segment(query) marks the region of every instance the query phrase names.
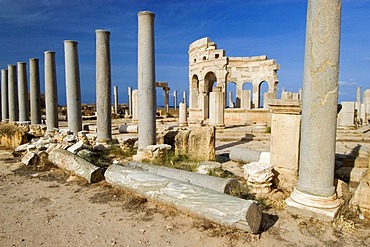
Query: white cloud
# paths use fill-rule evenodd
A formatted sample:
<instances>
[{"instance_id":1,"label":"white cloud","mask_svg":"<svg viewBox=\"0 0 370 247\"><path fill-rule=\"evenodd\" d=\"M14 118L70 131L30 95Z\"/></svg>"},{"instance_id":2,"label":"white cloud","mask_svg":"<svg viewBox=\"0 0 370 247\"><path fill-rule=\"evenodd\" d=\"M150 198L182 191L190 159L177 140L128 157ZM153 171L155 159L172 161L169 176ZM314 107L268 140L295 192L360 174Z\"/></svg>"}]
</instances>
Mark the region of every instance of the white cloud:
<instances>
[{"instance_id":1,"label":"white cloud","mask_svg":"<svg viewBox=\"0 0 370 247\"><path fill-rule=\"evenodd\" d=\"M346 87L357 87L361 85L357 82L355 81L339 81L339 86Z\"/></svg>"}]
</instances>

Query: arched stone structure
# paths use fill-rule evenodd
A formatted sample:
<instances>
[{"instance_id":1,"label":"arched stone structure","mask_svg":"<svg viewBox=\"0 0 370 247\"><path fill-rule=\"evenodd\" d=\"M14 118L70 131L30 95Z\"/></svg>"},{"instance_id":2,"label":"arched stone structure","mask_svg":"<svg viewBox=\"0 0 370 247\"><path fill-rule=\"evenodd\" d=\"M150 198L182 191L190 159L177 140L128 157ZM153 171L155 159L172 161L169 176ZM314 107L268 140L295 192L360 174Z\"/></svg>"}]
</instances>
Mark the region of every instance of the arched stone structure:
<instances>
[{"instance_id":1,"label":"arched stone structure","mask_svg":"<svg viewBox=\"0 0 370 247\"><path fill-rule=\"evenodd\" d=\"M224 93L225 103L228 102L227 83L232 82L236 84L236 106L240 108L243 86L244 83L249 82L253 85L252 93L253 97L252 108L258 108L260 101L260 85L263 81L268 83L268 92L265 94L266 100L276 98L278 79L277 72L280 66L272 59L267 59L267 55L250 57L227 57L226 52L222 49L217 49L216 42L211 42L210 38L206 37L193 42L189 47L189 98L189 108L190 114L196 118L200 117L199 112L202 112L200 120L206 120L208 117L208 104L209 94L212 90L212 86L213 82L217 82L217 86Z\"/></svg>"}]
</instances>

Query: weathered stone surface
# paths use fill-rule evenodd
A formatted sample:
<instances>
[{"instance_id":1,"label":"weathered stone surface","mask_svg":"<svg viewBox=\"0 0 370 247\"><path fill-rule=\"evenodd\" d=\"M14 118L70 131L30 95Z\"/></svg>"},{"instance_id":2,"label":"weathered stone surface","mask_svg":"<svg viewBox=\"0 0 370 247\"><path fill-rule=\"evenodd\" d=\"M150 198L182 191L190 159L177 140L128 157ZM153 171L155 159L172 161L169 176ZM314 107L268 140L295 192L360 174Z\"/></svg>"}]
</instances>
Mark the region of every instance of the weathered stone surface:
<instances>
[{"instance_id":1,"label":"weathered stone surface","mask_svg":"<svg viewBox=\"0 0 370 247\"><path fill-rule=\"evenodd\" d=\"M22 158L22 160L21 160L23 164L28 165L35 165L37 161L37 154L34 152L27 152Z\"/></svg>"},{"instance_id":2,"label":"weathered stone surface","mask_svg":"<svg viewBox=\"0 0 370 247\"><path fill-rule=\"evenodd\" d=\"M223 193L230 194L236 191L239 192L241 188L240 184L237 179L233 178L226 179L218 177L210 176L191 172L172 168L136 162L129 162L128 166L141 169L151 173L153 173L169 178L175 179L180 181L189 183Z\"/></svg>"},{"instance_id":3,"label":"weathered stone surface","mask_svg":"<svg viewBox=\"0 0 370 247\"><path fill-rule=\"evenodd\" d=\"M235 147L231 149L229 156L231 160L236 162L245 163L256 162L260 160L261 152L256 150L254 150L247 148L239 147Z\"/></svg>"},{"instance_id":4,"label":"weathered stone surface","mask_svg":"<svg viewBox=\"0 0 370 247\"><path fill-rule=\"evenodd\" d=\"M175 139L175 154L178 155L187 155L188 151L188 143L190 132L190 130L183 130L185 131L180 131L176 134Z\"/></svg>"},{"instance_id":5,"label":"weathered stone surface","mask_svg":"<svg viewBox=\"0 0 370 247\"><path fill-rule=\"evenodd\" d=\"M158 144L156 145L149 145L145 148L140 148L137 153L137 154L133 156L133 160L138 161L150 160L159 159L163 159L165 156L167 152L171 150L171 146L166 144Z\"/></svg>"},{"instance_id":6,"label":"weathered stone surface","mask_svg":"<svg viewBox=\"0 0 370 247\"><path fill-rule=\"evenodd\" d=\"M78 141L78 142L74 144L66 150L74 154L77 154L77 152L84 148L85 145L84 145L83 141Z\"/></svg>"},{"instance_id":7,"label":"weathered stone surface","mask_svg":"<svg viewBox=\"0 0 370 247\"><path fill-rule=\"evenodd\" d=\"M188 147L188 154L192 159L203 160L215 160L215 128L210 126L206 126L204 127L199 127L192 129L189 136Z\"/></svg>"},{"instance_id":8,"label":"weathered stone surface","mask_svg":"<svg viewBox=\"0 0 370 247\"><path fill-rule=\"evenodd\" d=\"M92 163L93 163L95 159L96 161L96 154L93 152L87 149L83 149L77 152L77 156L78 156Z\"/></svg>"},{"instance_id":9,"label":"weathered stone surface","mask_svg":"<svg viewBox=\"0 0 370 247\"><path fill-rule=\"evenodd\" d=\"M370 178L365 178L367 179L362 179L362 180L359 185L355 191L351 200L350 203L351 204L355 206L358 206L364 215L365 217L370 219Z\"/></svg>"},{"instance_id":10,"label":"weathered stone surface","mask_svg":"<svg viewBox=\"0 0 370 247\"><path fill-rule=\"evenodd\" d=\"M107 182L115 186L119 186L133 191L142 195L176 207L180 209L221 224L234 227L254 233L258 232L262 218L262 214L261 210L254 201L249 200L245 200L208 189L161 176L155 174L140 170L117 165L111 165L105 173Z\"/></svg>"},{"instance_id":11,"label":"weathered stone surface","mask_svg":"<svg viewBox=\"0 0 370 247\"><path fill-rule=\"evenodd\" d=\"M100 182L98 181L104 180L104 173L102 168L98 167L91 163L68 151L58 148L54 148L49 154L49 161L56 165L62 169L72 172L77 175L85 179L90 183Z\"/></svg>"},{"instance_id":12,"label":"weathered stone surface","mask_svg":"<svg viewBox=\"0 0 370 247\"><path fill-rule=\"evenodd\" d=\"M218 162L206 161L202 162L201 161L198 165L197 164L196 173L203 174L207 174L211 171L216 169L220 169L222 168L222 164Z\"/></svg>"},{"instance_id":13,"label":"weathered stone surface","mask_svg":"<svg viewBox=\"0 0 370 247\"><path fill-rule=\"evenodd\" d=\"M243 166L244 172L244 177L247 181L248 187L252 193L267 193L271 191L272 180L274 175L272 171L273 167L272 165L268 163L252 162Z\"/></svg>"},{"instance_id":14,"label":"weathered stone surface","mask_svg":"<svg viewBox=\"0 0 370 247\"><path fill-rule=\"evenodd\" d=\"M20 145L28 142L30 138L29 134L21 128L16 126L12 124L0 124L0 145L5 148L9 148L13 149L19 146Z\"/></svg>"}]
</instances>

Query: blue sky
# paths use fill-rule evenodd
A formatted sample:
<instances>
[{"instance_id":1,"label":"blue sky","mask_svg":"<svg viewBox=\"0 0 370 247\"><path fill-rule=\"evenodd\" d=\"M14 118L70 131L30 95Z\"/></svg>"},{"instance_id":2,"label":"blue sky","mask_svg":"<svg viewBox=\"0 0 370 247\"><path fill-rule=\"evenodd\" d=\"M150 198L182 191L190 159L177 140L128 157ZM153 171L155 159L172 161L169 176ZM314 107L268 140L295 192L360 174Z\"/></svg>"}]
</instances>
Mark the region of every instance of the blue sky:
<instances>
[{"instance_id":1,"label":"blue sky","mask_svg":"<svg viewBox=\"0 0 370 247\"><path fill-rule=\"evenodd\" d=\"M218 0L176 1L154 0L10 0L0 0L0 68L6 68L7 64L15 64L20 61L28 62L28 58L35 57L40 59L41 92L44 92L43 51L54 50L56 55L59 104L65 104L64 52L63 47L63 40L77 40L79 44L80 73L83 103L95 102L95 29L103 29L111 31L112 88L116 84L119 88L120 102L127 102L127 86L137 87L137 13L142 10L149 10L155 12L156 81L169 81L170 90L188 90L188 46L197 39L208 36L229 56L245 56L266 55L280 64L279 77L279 90L298 91L302 86L306 12L307 0ZM370 87L370 0L342 0L342 25L340 71L340 100L355 100L356 87L361 86L363 90ZM158 89L159 105L163 94Z\"/></svg>"}]
</instances>

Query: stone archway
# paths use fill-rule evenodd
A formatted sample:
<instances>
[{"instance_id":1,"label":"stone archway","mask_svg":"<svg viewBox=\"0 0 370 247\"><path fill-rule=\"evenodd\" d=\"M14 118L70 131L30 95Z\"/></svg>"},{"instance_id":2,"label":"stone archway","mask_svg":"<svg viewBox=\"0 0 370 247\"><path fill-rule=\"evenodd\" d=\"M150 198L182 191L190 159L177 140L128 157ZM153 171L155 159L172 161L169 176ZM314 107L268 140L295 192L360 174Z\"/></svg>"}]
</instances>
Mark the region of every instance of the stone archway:
<instances>
[{"instance_id":1,"label":"stone archway","mask_svg":"<svg viewBox=\"0 0 370 247\"><path fill-rule=\"evenodd\" d=\"M209 93L212 92L213 85L216 83L217 83L217 78L214 72L213 71L209 71L209 72L205 74L204 79L204 85L202 94L203 94L202 100L203 108L202 106L203 114L203 119L205 120L209 118Z\"/></svg>"},{"instance_id":2,"label":"stone archway","mask_svg":"<svg viewBox=\"0 0 370 247\"><path fill-rule=\"evenodd\" d=\"M189 102L190 108L199 108L199 103L198 103L200 91L199 88L199 82L198 75L194 74L192 77L191 81L190 90L190 97L191 97Z\"/></svg>"}]
</instances>

